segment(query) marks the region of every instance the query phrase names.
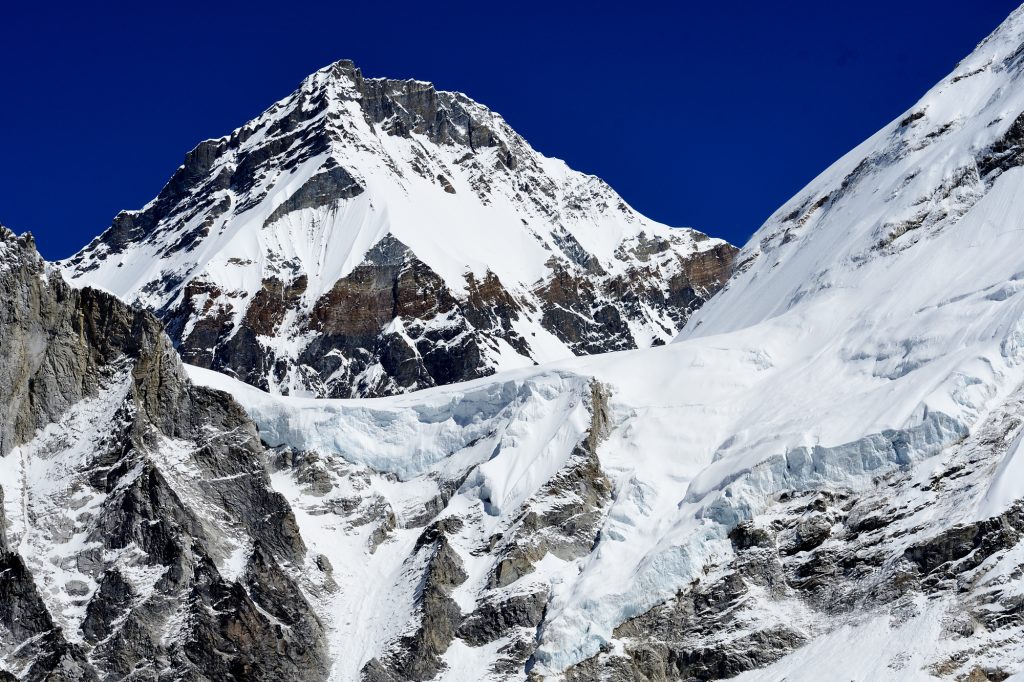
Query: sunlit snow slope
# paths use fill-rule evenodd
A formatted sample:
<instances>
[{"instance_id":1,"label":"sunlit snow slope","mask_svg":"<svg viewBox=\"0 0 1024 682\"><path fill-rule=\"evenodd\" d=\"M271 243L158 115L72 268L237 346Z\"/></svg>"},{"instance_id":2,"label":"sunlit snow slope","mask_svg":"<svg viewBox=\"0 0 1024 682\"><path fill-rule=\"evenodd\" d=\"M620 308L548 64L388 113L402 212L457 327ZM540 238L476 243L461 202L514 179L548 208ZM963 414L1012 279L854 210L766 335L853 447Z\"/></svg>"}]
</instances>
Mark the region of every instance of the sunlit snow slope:
<instances>
[{"instance_id":1,"label":"sunlit snow slope","mask_svg":"<svg viewBox=\"0 0 1024 682\"><path fill-rule=\"evenodd\" d=\"M295 92L228 136L199 144L156 198L139 211L121 212L107 231L62 265L72 282L97 286L159 313L186 362L217 369L274 392L337 397L395 394L575 355L648 346L670 341L691 313L724 284L735 248L690 229L671 229L637 214L604 182L537 153L500 116L461 94L439 91L425 81L365 79L351 62L340 61L309 76Z\"/></svg>"},{"instance_id":2,"label":"sunlit snow slope","mask_svg":"<svg viewBox=\"0 0 1024 682\"><path fill-rule=\"evenodd\" d=\"M744 673L751 679L882 679L999 679L1020 671L1024 642L1020 605L1024 602L1024 479L1019 448L1024 400L1024 81L1024 11L1019 10L912 109L843 158L772 216L737 257L738 271L723 292L693 316L676 341L666 347L566 360L406 396L370 401L319 401L272 396L196 368L192 380L231 390L259 425L264 440L289 454L273 479L294 506L306 541L361 586L323 613L348 654L334 663L336 679L382 679L411 665L452 679L522 679L528 674L584 679L717 679ZM378 510L373 534L351 519L369 505ZM370 628L352 613L376 614Z\"/></svg>"}]
</instances>

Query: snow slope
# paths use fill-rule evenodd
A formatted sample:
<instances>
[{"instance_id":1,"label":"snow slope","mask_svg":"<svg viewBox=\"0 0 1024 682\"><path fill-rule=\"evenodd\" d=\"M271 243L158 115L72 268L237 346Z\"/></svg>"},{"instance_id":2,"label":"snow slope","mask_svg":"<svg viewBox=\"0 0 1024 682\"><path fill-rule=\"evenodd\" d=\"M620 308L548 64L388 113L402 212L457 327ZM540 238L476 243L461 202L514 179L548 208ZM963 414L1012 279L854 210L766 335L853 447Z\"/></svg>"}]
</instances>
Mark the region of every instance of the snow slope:
<instances>
[{"instance_id":1,"label":"snow slope","mask_svg":"<svg viewBox=\"0 0 1024 682\"><path fill-rule=\"evenodd\" d=\"M734 532L751 524L778 537L780 571L811 570L832 549L855 557L884 552L862 579L832 572L832 591L864 590L871 577L892 586L891 571L913 576L913 587L887 601L874 592L851 609L790 579L780 594L752 591L737 609L760 613L737 632L751 632L774 619L790 629L776 657L800 643L808 646L750 679L817 679L835 672L830 654L855 644L866 659L879 658L869 671L839 657L844 672L893 679L971 673L973 664L1020 672L1020 626L986 619L1019 591L1019 529L962 552L944 538L1017 524L1024 483L1019 479L1020 399L1024 373L1024 253L1020 247L1024 178L1024 10L1019 10L912 109L837 162L771 217L738 256L738 271L723 292L693 317L674 343L665 347L570 359L401 397L364 401L317 401L268 395L217 374L191 369L192 380L230 390L260 426L265 439L392 475L397 506L441 470L465 472L440 515L465 517L464 530L449 533L468 575L458 600L466 613L482 598L489 564L476 561L492 532L513 527L585 429L573 406L592 379L608 389L608 429L594 448L613 492L600 513L600 531L590 551L563 559L548 553L528 579L546 582L546 606L530 662L533 672L568 676L637 664L640 639L622 634L645 613L737 573L749 556ZM877 528L858 525L859 501L896 506ZM826 519L830 534L807 547L805 521ZM933 559L947 556L940 566L960 577L961 594L940 579ZM970 634L949 629L956 613L972 613ZM878 634L870 619L889 622L901 648ZM792 505L822 495L822 510ZM511 444L493 449L498 433L512 434ZM514 415L537 413L513 429ZM867 536L886 538L882 544L863 545ZM308 493L293 489L293 506ZM773 661L759 648L754 661ZM361 636L349 622L345 637ZM781 549L792 535L795 550Z\"/></svg>"}]
</instances>

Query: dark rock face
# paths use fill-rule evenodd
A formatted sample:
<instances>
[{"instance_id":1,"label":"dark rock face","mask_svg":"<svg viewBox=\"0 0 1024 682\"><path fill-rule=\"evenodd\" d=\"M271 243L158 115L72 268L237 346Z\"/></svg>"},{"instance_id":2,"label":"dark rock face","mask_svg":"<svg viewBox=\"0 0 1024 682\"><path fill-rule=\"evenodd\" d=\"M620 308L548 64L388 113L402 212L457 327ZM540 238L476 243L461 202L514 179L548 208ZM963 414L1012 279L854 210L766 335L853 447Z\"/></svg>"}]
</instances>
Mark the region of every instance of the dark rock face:
<instances>
[{"instance_id":1,"label":"dark rock face","mask_svg":"<svg viewBox=\"0 0 1024 682\"><path fill-rule=\"evenodd\" d=\"M394 238L387 237L371 250L363 264L336 284L314 307L309 326L318 334L299 358L299 363L312 369L320 377L342 376L324 391L343 391L354 385L358 394L369 395L388 394L482 376L479 346L483 341L468 320L461 304L437 275ZM365 373L372 366L380 366L382 374Z\"/></svg>"},{"instance_id":2,"label":"dark rock face","mask_svg":"<svg viewBox=\"0 0 1024 682\"><path fill-rule=\"evenodd\" d=\"M305 277L286 284L276 279L266 280L246 312L239 330L227 337L226 318L215 315L203 317L180 348L183 358L191 363L228 372L247 382L265 389L297 375L300 383L324 397L378 396L468 380L491 374L485 355L500 340L527 357L532 351L529 342L513 326L534 304L511 295L492 272L480 281L467 273L468 294L464 299L448 289L443 280L394 237L388 236L372 248L361 265L339 281L315 305L299 332L312 335L312 340L294 361L279 357L259 339L274 335L288 311L305 292ZM641 270L600 283L559 267L548 282L534 292L543 308L539 323L579 355L629 349L637 345L621 310L639 312L642 305L670 311L680 324L720 285L731 262L732 248L726 245L683 265L683 272L670 282L667 294L651 286L658 276ZM169 323L171 329L180 329L197 311L189 306ZM208 291L194 289L207 300Z\"/></svg>"},{"instance_id":3,"label":"dark rock face","mask_svg":"<svg viewBox=\"0 0 1024 682\"><path fill-rule=\"evenodd\" d=\"M330 397L381 396L477 378L513 364L543 361L561 353L590 354L668 342L687 320L728 279L735 248L691 230L670 231L655 225L637 235L634 226L648 224L601 181L583 176L561 179L500 117L461 94L439 91L427 82L365 78L351 62L341 60L309 77L296 92L227 137L198 144L154 201L140 211L119 213L110 229L62 265L70 277L96 283L156 312L185 362L228 373L260 388ZM429 191L452 201L452 221L484 221L480 228L510 231L542 248L531 256L543 273L537 281L504 281L493 271L465 270L465 283L444 279L430 254L417 254L388 231L388 195L367 179L384 177L398 193L408 193L411 176L429 182ZM596 258L569 229L601 231L607 221L624 227L617 251ZM123 258L141 249L157 269L122 291ZM234 240L253 246L213 266L207 259ZM512 224L490 225L486 206L507 204L512 210L494 215ZM103 262L119 271L96 274ZM371 213L345 219L348 209ZM453 237L439 232L440 244Z\"/></svg>"},{"instance_id":4,"label":"dark rock face","mask_svg":"<svg viewBox=\"0 0 1024 682\"><path fill-rule=\"evenodd\" d=\"M544 327L566 342L579 354L592 354L604 351L623 350L635 347L635 342L618 309L596 291L593 283L584 276L578 276L559 268L554 273L550 281L538 291L539 297L549 305L545 307L542 322Z\"/></svg>"},{"instance_id":5,"label":"dark rock face","mask_svg":"<svg viewBox=\"0 0 1024 682\"><path fill-rule=\"evenodd\" d=\"M464 582L467 577L460 557L450 544L445 535L446 529L457 531L461 525L441 522L425 530L421 536L416 557L426 556L422 585L417 598L420 624L413 634L404 637L394 644L384 662L374 658L363 668L363 679L369 682L384 682L406 680L431 680L444 669L441 657L454 639L461 617L461 609L451 596L451 590Z\"/></svg>"},{"instance_id":6,"label":"dark rock face","mask_svg":"<svg viewBox=\"0 0 1024 682\"><path fill-rule=\"evenodd\" d=\"M513 326L541 305L540 324L579 355L635 348L637 344L624 316L641 316L643 307L665 310L680 324L722 284L734 250L725 244L688 261L679 260L680 271L664 291L654 286L659 280L658 273L641 267L626 275L596 281L584 274L557 265L550 280L535 291L535 301L520 299L508 292L492 272L479 281L467 273L467 296L455 295L438 275L395 238L387 235L368 252L363 262L319 299L297 330L312 339L294 360L280 356L261 339L274 336L306 290L305 276L286 283L276 278L265 280L233 334L227 316L185 305L168 323L173 334L198 314L199 320L179 349L186 362L224 371L260 388L297 383L324 397L379 396L469 380L493 373L486 356L497 351L499 340L526 357L533 353L529 342ZM211 291L192 281L186 291L186 300L210 300Z\"/></svg>"},{"instance_id":7,"label":"dark rock face","mask_svg":"<svg viewBox=\"0 0 1024 682\"><path fill-rule=\"evenodd\" d=\"M518 628L536 629L543 619L547 601L547 596L543 591L529 594L516 594L502 600L487 600L480 604L477 609L463 621L457 635L472 646L481 646L505 636L508 632Z\"/></svg>"},{"instance_id":8,"label":"dark rock face","mask_svg":"<svg viewBox=\"0 0 1024 682\"><path fill-rule=\"evenodd\" d=\"M977 167L978 173L990 187L997 177L1010 168L1024 165L1024 113L1017 116L1004 136L998 140L980 155L977 160Z\"/></svg>"},{"instance_id":9,"label":"dark rock face","mask_svg":"<svg viewBox=\"0 0 1024 682\"><path fill-rule=\"evenodd\" d=\"M934 585L937 581L954 578L959 574L975 568L992 555L1013 547L1020 541L1024 530L1024 504L1018 504L999 516L974 523L954 526L937 536L910 547L904 553L905 558L917 566L920 572L928 576L929 585Z\"/></svg>"},{"instance_id":10,"label":"dark rock face","mask_svg":"<svg viewBox=\"0 0 1024 682\"><path fill-rule=\"evenodd\" d=\"M0 399L3 403L2 457L19 459L22 469L43 472L49 486L40 490L32 477L2 481L6 494L20 497L18 516L6 519L6 542L0 549L0 656L25 679L68 680L111 679L323 679L329 667L322 626L298 585L306 551L287 501L271 490L256 429L229 396L189 384L173 348L156 318L91 289L73 290L37 256L30 237L17 237L0 227L0 299L4 300L0 339L7 358L0 365ZM78 576L61 584L60 573L32 548L54 547L62 570ZM74 534L83 540L64 547Z\"/></svg>"},{"instance_id":11,"label":"dark rock face","mask_svg":"<svg viewBox=\"0 0 1024 682\"><path fill-rule=\"evenodd\" d=\"M68 642L61 631L55 625L38 591L30 573L19 555L10 551L5 542L0 544L0 644L4 651L6 666L21 671L21 680L51 680L55 682L99 679L80 648ZM0 507L0 521L3 521L3 513ZM11 673L9 679L19 679Z\"/></svg>"},{"instance_id":12,"label":"dark rock face","mask_svg":"<svg viewBox=\"0 0 1024 682\"><path fill-rule=\"evenodd\" d=\"M268 224L273 222L292 212L307 208L316 208L332 204L342 199L349 199L362 193L363 189L351 175L343 168L335 166L313 176L308 180L272 213L267 219Z\"/></svg>"},{"instance_id":13,"label":"dark rock face","mask_svg":"<svg viewBox=\"0 0 1024 682\"><path fill-rule=\"evenodd\" d=\"M488 586L492 588L506 587L533 571L533 565L550 552L565 561L585 556L593 547L603 514L602 509L610 499L611 485L602 473L595 454L582 446L575 450L569 463L541 489L537 497L551 499L566 495L565 501L553 504L551 508L541 513L526 511L517 524L513 532L505 535L495 549L497 561Z\"/></svg>"}]
</instances>

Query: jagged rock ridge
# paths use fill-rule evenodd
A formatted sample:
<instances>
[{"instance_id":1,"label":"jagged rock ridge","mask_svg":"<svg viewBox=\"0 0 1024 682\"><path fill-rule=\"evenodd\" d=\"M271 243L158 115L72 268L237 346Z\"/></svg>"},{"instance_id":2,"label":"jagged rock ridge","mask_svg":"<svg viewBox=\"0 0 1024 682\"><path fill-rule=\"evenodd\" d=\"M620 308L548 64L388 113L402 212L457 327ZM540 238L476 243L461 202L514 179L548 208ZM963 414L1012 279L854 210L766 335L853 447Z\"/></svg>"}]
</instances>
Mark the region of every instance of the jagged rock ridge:
<instances>
[{"instance_id":1,"label":"jagged rock ridge","mask_svg":"<svg viewBox=\"0 0 1024 682\"><path fill-rule=\"evenodd\" d=\"M570 356L666 343L726 280L735 248L690 229L670 229L639 215L604 183L537 153L496 114L459 93L443 92L424 82L364 78L352 62L340 61L306 78L297 91L233 133L198 145L156 198L140 211L121 212L108 230L62 266L73 281L99 286L158 313L186 362L225 371L265 390L335 397L386 395L488 375L495 371Z\"/></svg>"},{"instance_id":2,"label":"jagged rock ridge","mask_svg":"<svg viewBox=\"0 0 1024 682\"><path fill-rule=\"evenodd\" d=\"M307 600L317 589L299 574L307 551L286 500L272 489L255 426L228 396L190 384L159 320L93 288L73 289L35 251L31 236L18 237L0 226L0 346L5 352L0 372L0 484L4 493L0 518L0 668L24 680L177 679L323 679L331 665L323 625Z\"/></svg>"}]
</instances>

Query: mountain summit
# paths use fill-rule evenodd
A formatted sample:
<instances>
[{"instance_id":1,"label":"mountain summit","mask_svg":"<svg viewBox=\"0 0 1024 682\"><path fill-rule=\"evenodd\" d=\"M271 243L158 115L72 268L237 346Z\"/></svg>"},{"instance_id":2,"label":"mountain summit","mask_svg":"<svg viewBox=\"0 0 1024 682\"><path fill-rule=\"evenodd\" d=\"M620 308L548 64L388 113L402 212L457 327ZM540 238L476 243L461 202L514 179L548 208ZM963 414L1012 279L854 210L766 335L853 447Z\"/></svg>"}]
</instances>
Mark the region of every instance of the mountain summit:
<instances>
[{"instance_id":1,"label":"mountain summit","mask_svg":"<svg viewBox=\"0 0 1024 682\"><path fill-rule=\"evenodd\" d=\"M107 231L62 265L72 282L97 286L159 313L186 362L224 371L258 387L281 393L341 397L394 394L570 356L648 346L670 341L693 312L725 282L735 248L690 229L672 229L639 215L602 181L538 153L498 115L462 94L440 91L424 81L368 79L348 60L337 62L307 77L296 91L230 135L198 144L158 196L141 210L120 213Z\"/></svg>"}]
</instances>

